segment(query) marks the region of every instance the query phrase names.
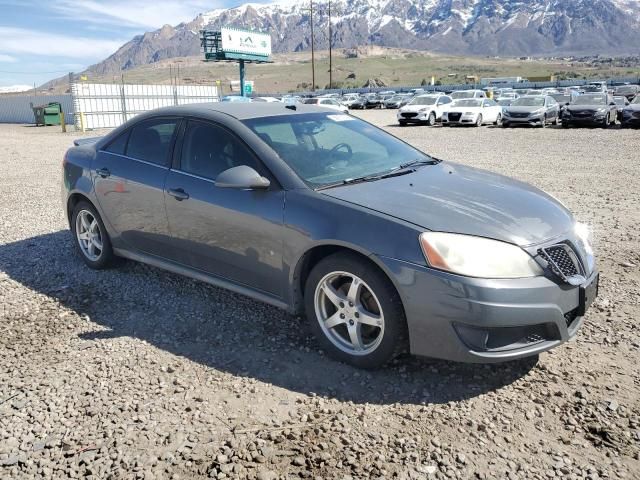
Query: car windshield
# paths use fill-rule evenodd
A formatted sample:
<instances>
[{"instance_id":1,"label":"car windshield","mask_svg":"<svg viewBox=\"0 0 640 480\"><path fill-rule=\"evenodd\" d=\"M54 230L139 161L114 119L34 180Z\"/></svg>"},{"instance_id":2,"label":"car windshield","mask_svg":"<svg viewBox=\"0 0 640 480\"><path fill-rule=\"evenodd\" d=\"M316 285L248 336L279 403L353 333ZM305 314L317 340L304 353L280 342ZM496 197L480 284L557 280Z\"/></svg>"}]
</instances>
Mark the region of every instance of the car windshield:
<instances>
[{"instance_id":1,"label":"car windshield","mask_svg":"<svg viewBox=\"0 0 640 480\"><path fill-rule=\"evenodd\" d=\"M630 103L635 104L640 104L640 95L639 95L634 98L634 100Z\"/></svg>"},{"instance_id":2,"label":"car windshield","mask_svg":"<svg viewBox=\"0 0 640 480\"><path fill-rule=\"evenodd\" d=\"M474 97L475 93L474 91L455 91L449 96L454 99L461 99L472 98Z\"/></svg>"},{"instance_id":3,"label":"car windshield","mask_svg":"<svg viewBox=\"0 0 640 480\"><path fill-rule=\"evenodd\" d=\"M411 100L410 105L433 105L437 102L437 97L422 96L418 96Z\"/></svg>"},{"instance_id":4,"label":"car windshield","mask_svg":"<svg viewBox=\"0 0 640 480\"><path fill-rule=\"evenodd\" d=\"M544 106L544 101L545 103L544 97L521 97L513 101L512 106Z\"/></svg>"},{"instance_id":5,"label":"car windshield","mask_svg":"<svg viewBox=\"0 0 640 480\"><path fill-rule=\"evenodd\" d=\"M345 114L315 113L306 113L249 119L242 121L266 143L313 189L351 179L388 173L403 164L415 161L429 161L431 158L391 135L366 122Z\"/></svg>"},{"instance_id":6,"label":"car windshield","mask_svg":"<svg viewBox=\"0 0 640 480\"><path fill-rule=\"evenodd\" d=\"M573 104L578 105L607 105L607 99L606 95L581 95L576 98Z\"/></svg>"},{"instance_id":7,"label":"car windshield","mask_svg":"<svg viewBox=\"0 0 640 480\"><path fill-rule=\"evenodd\" d=\"M571 97L570 95L558 94L553 94L555 95L550 95L559 103L567 103L571 101Z\"/></svg>"},{"instance_id":8,"label":"car windshield","mask_svg":"<svg viewBox=\"0 0 640 480\"><path fill-rule=\"evenodd\" d=\"M513 100L508 98L506 99L501 99L497 101L498 105L503 106L508 106L512 105L513 101Z\"/></svg>"},{"instance_id":9,"label":"car windshield","mask_svg":"<svg viewBox=\"0 0 640 480\"><path fill-rule=\"evenodd\" d=\"M460 100L456 100L452 105L454 107L480 107L482 103L482 100L474 99L464 99Z\"/></svg>"}]
</instances>

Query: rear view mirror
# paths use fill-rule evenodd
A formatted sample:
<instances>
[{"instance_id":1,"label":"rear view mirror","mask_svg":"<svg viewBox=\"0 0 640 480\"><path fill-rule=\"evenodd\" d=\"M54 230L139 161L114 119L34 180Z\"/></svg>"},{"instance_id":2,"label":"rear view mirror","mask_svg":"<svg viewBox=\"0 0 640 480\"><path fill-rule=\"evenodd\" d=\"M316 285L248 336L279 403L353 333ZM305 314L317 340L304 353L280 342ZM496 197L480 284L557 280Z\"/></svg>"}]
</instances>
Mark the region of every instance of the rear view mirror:
<instances>
[{"instance_id":1,"label":"rear view mirror","mask_svg":"<svg viewBox=\"0 0 640 480\"><path fill-rule=\"evenodd\" d=\"M260 189L265 189L270 186L270 182L267 178L263 177L254 169L245 165L230 168L220 173L215 180L215 186L221 188L228 188L249 190Z\"/></svg>"}]
</instances>

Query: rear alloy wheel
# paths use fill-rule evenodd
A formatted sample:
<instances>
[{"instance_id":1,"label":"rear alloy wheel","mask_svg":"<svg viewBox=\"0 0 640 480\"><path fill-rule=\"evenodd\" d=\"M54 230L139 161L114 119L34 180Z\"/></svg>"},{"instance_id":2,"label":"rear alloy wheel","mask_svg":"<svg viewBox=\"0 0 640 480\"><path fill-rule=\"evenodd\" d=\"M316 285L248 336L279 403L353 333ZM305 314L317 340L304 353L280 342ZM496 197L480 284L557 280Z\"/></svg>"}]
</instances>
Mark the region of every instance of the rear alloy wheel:
<instances>
[{"instance_id":1,"label":"rear alloy wheel","mask_svg":"<svg viewBox=\"0 0 640 480\"><path fill-rule=\"evenodd\" d=\"M93 206L87 202L81 201L75 207L72 214L71 228L75 238L75 243L84 261L90 268L97 269L108 268L115 260L110 240L103 223L99 215Z\"/></svg>"},{"instance_id":2,"label":"rear alloy wheel","mask_svg":"<svg viewBox=\"0 0 640 480\"><path fill-rule=\"evenodd\" d=\"M399 125L402 126L406 126L407 124L407 122L403 120L399 120Z\"/></svg>"},{"instance_id":3,"label":"rear alloy wheel","mask_svg":"<svg viewBox=\"0 0 640 480\"><path fill-rule=\"evenodd\" d=\"M483 118L481 114L479 114L475 126L477 127L481 127L483 124Z\"/></svg>"},{"instance_id":4,"label":"rear alloy wheel","mask_svg":"<svg viewBox=\"0 0 640 480\"><path fill-rule=\"evenodd\" d=\"M562 122L562 127L566 129L568 129L570 127L570 123L568 121L564 120Z\"/></svg>"},{"instance_id":5,"label":"rear alloy wheel","mask_svg":"<svg viewBox=\"0 0 640 480\"><path fill-rule=\"evenodd\" d=\"M436 122L436 116L434 112L431 112L429 115L427 122L427 125L430 126L434 126Z\"/></svg>"},{"instance_id":6,"label":"rear alloy wheel","mask_svg":"<svg viewBox=\"0 0 640 480\"><path fill-rule=\"evenodd\" d=\"M322 347L337 359L361 368L379 368L401 351L405 344L406 332L406 321L399 296L386 276L372 265L353 255L345 253L338 253L322 260L313 268L307 280L305 291L305 308L312 330Z\"/></svg>"},{"instance_id":7,"label":"rear alloy wheel","mask_svg":"<svg viewBox=\"0 0 640 480\"><path fill-rule=\"evenodd\" d=\"M607 114L603 122L602 128L609 128L611 123L610 122L610 116L607 112Z\"/></svg>"}]
</instances>

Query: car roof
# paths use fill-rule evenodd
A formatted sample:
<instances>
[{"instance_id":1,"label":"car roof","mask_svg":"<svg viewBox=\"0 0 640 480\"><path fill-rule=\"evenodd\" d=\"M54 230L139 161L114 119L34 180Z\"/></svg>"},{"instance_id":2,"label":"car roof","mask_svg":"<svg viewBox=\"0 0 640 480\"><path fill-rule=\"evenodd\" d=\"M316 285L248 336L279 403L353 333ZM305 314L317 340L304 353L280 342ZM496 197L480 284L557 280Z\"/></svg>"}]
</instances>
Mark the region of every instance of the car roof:
<instances>
[{"instance_id":1,"label":"car roof","mask_svg":"<svg viewBox=\"0 0 640 480\"><path fill-rule=\"evenodd\" d=\"M207 116L213 113L220 113L225 114L240 120L264 117L286 115L293 115L309 113L327 113L327 109L307 104L286 105L280 102L212 102L208 103L203 103L161 108L148 113L155 116L160 115Z\"/></svg>"}]
</instances>

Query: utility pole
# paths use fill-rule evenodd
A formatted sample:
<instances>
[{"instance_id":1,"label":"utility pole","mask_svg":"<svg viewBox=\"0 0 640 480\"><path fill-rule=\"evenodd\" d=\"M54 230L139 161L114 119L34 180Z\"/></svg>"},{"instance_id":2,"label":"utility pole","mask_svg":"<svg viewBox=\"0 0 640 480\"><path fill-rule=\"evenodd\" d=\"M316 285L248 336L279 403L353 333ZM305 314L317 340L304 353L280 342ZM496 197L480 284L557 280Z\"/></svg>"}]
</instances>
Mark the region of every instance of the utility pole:
<instances>
[{"instance_id":1,"label":"utility pole","mask_svg":"<svg viewBox=\"0 0 640 480\"><path fill-rule=\"evenodd\" d=\"M331 7L331 0L329 0L328 3L329 30L329 89L333 89L332 74L332 30Z\"/></svg>"},{"instance_id":2,"label":"utility pole","mask_svg":"<svg viewBox=\"0 0 640 480\"><path fill-rule=\"evenodd\" d=\"M312 91L315 91L315 70L314 41L314 37L313 14L313 0L310 0L310 14L311 36L311 52L312 74Z\"/></svg>"}]
</instances>

